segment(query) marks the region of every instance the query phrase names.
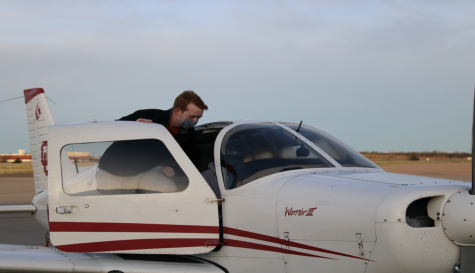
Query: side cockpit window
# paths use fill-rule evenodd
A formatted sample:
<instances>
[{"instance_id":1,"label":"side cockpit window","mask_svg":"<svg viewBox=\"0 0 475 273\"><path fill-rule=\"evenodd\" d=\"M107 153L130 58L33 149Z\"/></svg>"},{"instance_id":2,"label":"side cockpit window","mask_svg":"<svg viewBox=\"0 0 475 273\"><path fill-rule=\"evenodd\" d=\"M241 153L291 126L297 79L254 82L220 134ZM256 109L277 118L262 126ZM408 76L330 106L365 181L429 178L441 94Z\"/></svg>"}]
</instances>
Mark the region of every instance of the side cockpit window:
<instances>
[{"instance_id":1,"label":"side cockpit window","mask_svg":"<svg viewBox=\"0 0 475 273\"><path fill-rule=\"evenodd\" d=\"M187 188L189 180L162 141L155 139L140 139L109 142L71 144L64 146L61 152L61 165L63 188L67 194L83 196L90 195L109 195L180 192Z\"/></svg>"},{"instance_id":2,"label":"side cockpit window","mask_svg":"<svg viewBox=\"0 0 475 273\"><path fill-rule=\"evenodd\" d=\"M227 133L223 140L221 150L221 166L226 189L231 189L239 187L262 177L281 172L300 169L313 168L322 168L333 167L333 165L316 151L308 145L280 126L272 124L246 124L235 127Z\"/></svg>"}]
</instances>

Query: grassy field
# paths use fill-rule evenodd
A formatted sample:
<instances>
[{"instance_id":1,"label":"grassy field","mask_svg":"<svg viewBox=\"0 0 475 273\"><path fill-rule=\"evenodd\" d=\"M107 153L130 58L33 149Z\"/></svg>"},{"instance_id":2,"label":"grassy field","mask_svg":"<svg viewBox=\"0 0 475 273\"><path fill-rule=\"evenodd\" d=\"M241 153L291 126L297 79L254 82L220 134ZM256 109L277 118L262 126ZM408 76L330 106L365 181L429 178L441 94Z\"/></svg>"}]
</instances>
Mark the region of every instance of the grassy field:
<instances>
[{"instance_id":1,"label":"grassy field","mask_svg":"<svg viewBox=\"0 0 475 273\"><path fill-rule=\"evenodd\" d=\"M396 165L407 164L411 164L416 163L414 164L429 163L467 163L467 164L471 163L471 161L463 160L443 161L432 161L428 160L430 161L372 161L379 166Z\"/></svg>"},{"instance_id":2,"label":"grassy field","mask_svg":"<svg viewBox=\"0 0 475 273\"><path fill-rule=\"evenodd\" d=\"M32 164L30 163L0 163L0 175L5 174L10 174L29 173L33 173Z\"/></svg>"}]
</instances>

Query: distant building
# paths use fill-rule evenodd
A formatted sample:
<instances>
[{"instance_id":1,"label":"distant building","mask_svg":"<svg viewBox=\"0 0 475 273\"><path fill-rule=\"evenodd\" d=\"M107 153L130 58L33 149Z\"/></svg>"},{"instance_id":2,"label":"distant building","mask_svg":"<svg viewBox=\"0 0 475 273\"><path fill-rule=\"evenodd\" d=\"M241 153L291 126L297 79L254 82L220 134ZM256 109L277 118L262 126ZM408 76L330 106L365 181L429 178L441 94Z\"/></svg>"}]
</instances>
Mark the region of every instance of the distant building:
<instances>
[{"instance_id":1,"label":"distant building","mask_svg":"<svg viewBox=\"0 0 475 273\"><path fill-rule=\"evenodd\" d=\"M23 162L32 162L31 158L31 154L27 154L26 155L25 150L18 150L18 153L14 154L0 154L0 163L12 163L18 158ZM67 155L73 163L76 159L77 162L81 162L98 161L98 157L97 159L94 155L91 155L91 152L67 152Z\"/></svg>"},{"instance_id":2,"label":"distant building","mask_svg":"<svg viewBox=\"0 0 475 273\"><path fill-rule=\"evenodd\" d=\"M6 162L10 163L15 161L18 157L22 162L31 162L31 154L25 154L25 150L18 150L18 153L16 154L0 154L0 162Z\"/></svg>"},{"instance_id":3,"label":"distant building","mask_svg":"<svg viewBox=\"0 0 475 273\"><path fill-rule=\"evenodd\" d=\"M91 155L91 152L67 152L67 155L72 162L73 162L76 160L79 162L87 162L96 160L95 156Z\"/></svg>"}]
</instances>

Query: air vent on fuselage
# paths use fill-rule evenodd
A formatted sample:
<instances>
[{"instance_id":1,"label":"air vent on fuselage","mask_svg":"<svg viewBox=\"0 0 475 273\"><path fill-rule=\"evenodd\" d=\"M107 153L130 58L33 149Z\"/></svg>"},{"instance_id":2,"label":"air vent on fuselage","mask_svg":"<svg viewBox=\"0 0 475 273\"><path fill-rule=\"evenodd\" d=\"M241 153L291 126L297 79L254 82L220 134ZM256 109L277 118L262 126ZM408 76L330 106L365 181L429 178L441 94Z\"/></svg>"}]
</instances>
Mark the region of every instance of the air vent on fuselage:
<instances>
[{"instance_id":1,"label":"air vent on fuselage","mask_svg":"<svg viewBox=\"0 0 475 273\"><path fill-rule=\"evenodd\" d=\"M428 216L427 206L432 197L428 197L413 201L408 207L406 211L406 223L410 226L416 228L434 227L434 220Z\"/></svg>"}]
</instances>

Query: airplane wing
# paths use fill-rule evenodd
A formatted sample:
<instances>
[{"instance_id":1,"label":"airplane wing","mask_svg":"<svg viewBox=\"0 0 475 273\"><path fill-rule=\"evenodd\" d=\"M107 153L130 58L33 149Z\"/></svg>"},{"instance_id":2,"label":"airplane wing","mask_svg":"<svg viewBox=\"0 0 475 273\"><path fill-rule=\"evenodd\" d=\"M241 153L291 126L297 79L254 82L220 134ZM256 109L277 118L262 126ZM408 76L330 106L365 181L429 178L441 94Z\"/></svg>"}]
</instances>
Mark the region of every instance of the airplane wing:
<instances>
[{"instance_id":1,"label":"airplane wing","mask_svg":"<svg viewBox=\"0 0 475 273\"><path fill-rule=\"evenodd\" d=\"M79 272L84 273L97 272L118 272L154 272L158 273L165 272L220 272L220 273L228 271L209 261L199 258L186 256L164 255L121 254L69 253L63 252L53 248L34 246L30 246L10 245L0 244L0 272Z\"/></svg>"}]
</instances>

